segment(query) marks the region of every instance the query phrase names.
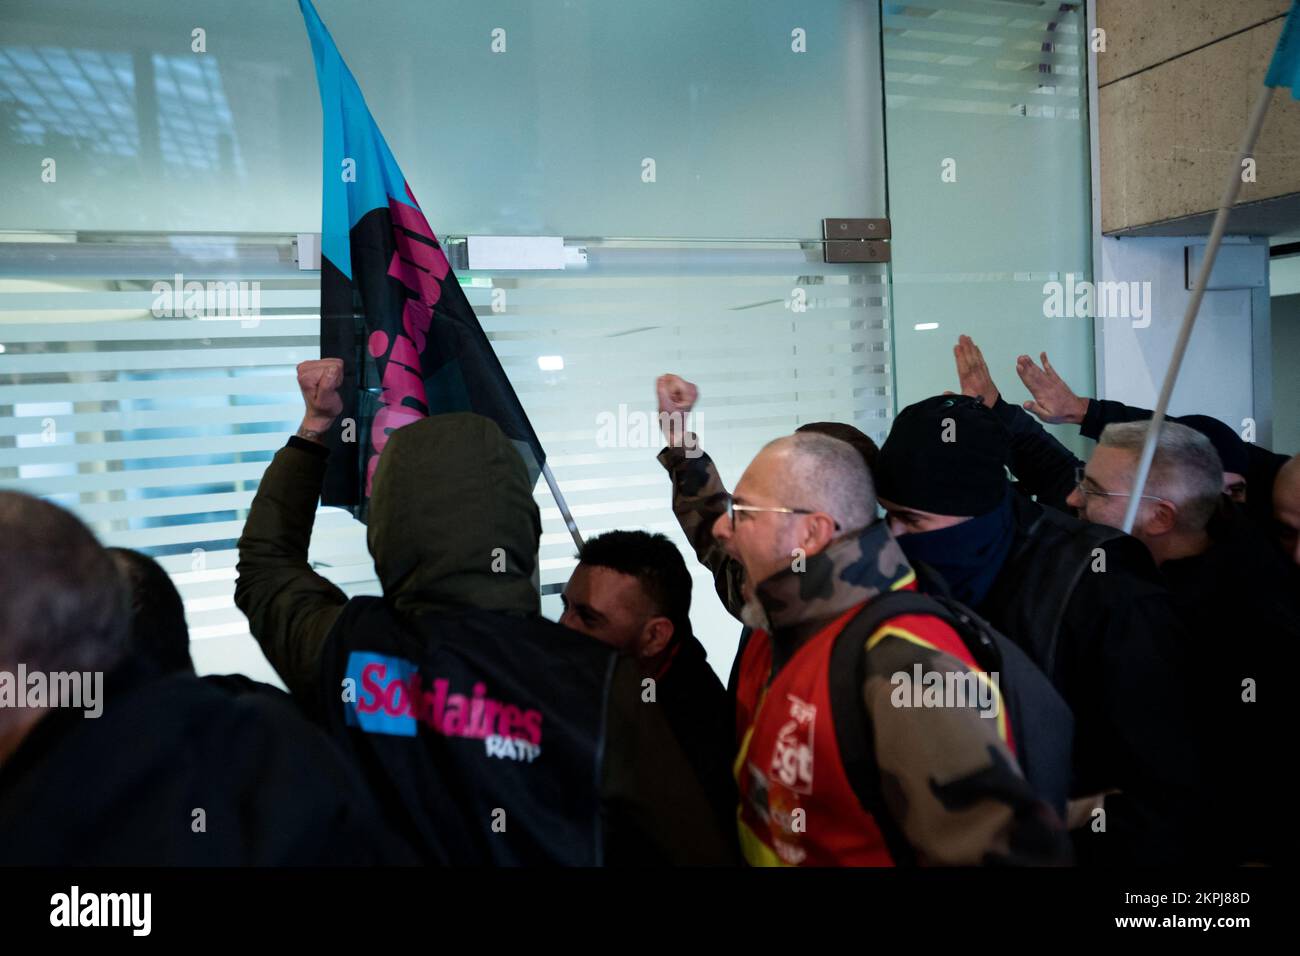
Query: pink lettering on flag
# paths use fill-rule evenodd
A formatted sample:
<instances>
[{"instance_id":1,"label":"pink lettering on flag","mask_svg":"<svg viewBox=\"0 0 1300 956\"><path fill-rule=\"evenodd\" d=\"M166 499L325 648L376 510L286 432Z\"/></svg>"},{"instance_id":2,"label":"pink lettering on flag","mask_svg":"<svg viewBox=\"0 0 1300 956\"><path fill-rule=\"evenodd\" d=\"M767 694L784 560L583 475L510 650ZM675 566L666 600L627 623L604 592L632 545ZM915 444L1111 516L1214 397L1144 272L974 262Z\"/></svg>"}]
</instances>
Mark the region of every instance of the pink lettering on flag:
<instances>
[{"instance_id":1,"label":"pink lettering on flag","mask_svg":"<svg viewBox=\"0 0 1300 956\"><path fill-rule=\"evenodd\" d=\"M394 252L388 271L388 275L400 281L423 301L431 305L437 302L441 294L441 290L436 278L429 271L418 268L414 263L403 257L400 249Z\"/></svg>"},{"instance_id":2,"label":"pink lettering on flag","mask_svg":"<svg viewBox=\"0 0 1300 956\"><path fill-rule=\"evenodd\" d=\"M426 238L436 241L436 237L423 214L419 208L396 200L389 197L390 214L394 224Z\"/></svg>"},{"instance_id":3,"label":"pink lettering on flag","mask_svg":"<svg viewBox=\"0 0 1300 956\"><path fill-rule=\"evenodd\" d=\"M403 321L403 329L415 344L418 353L423 353L425 346L427 332L432 320L432 308L416 299L407 299L404 306Z\"/></svg>"},{"instance_id":4,"label":"pink lettering on flag","mask_svg":"<svg viewBox=\"0 0 1300 956\"><path fill-rule=\"evenodd\" d=\"M398 248L404 257L412 260L422 267L430 271L440 280L451 270L442 250L426 243L411 240L400 230L405 230L436 243L437 239L420 209L390 198L389 203L391 218L395 225L394 234ZM410 191L407 185L408 197Z\"/></svg>"},{"instance_id":5,"label":"pink lettering on flag","mask_svg":"<svg viewBox=\"0 0 1300 956\"><path fill-rule=\"evenodd\" d=\"M419 267L430 272L439 279L445 278L450 267L441 249L435 247L422 242L408 239L403 243L399 241L399 250L405 258L409 259Z\"/></svg>"},{"instance_id":6,"label":"pink lettering on flag","mask_svg":"<svg viewBox=\"0 0 1300 956\"><path fill-rule=\"evenodd\" d=\"M408 338L404 336L398 336L394 339L392 349L388 357L389 363L398 362L417 372L421 370L421 361L414 343Z\"/></svg>"},{"instance_id":7,"label":"pink lettering on flag","mask_svg":"<svg viewBox=\"0 0 1300 956\"><path fill-rule=\"evenodd\" d=\"M441 249L428 243L438 241L407 184L403 184L413 206L389 197L389 204L395 250L387 274L400 281L412 296L404 302L401 332L393 335L383 331L372 332L367 343L371 355L382 363L380 407L373 420L370 435L372 453L366 467L366 495L370 494L374 475L380 456L392 431L425 416L426 397L421 356L425 348L434 306L442 295L440 281L450 273L450 265Z\"/></svg>"}]
</instances>

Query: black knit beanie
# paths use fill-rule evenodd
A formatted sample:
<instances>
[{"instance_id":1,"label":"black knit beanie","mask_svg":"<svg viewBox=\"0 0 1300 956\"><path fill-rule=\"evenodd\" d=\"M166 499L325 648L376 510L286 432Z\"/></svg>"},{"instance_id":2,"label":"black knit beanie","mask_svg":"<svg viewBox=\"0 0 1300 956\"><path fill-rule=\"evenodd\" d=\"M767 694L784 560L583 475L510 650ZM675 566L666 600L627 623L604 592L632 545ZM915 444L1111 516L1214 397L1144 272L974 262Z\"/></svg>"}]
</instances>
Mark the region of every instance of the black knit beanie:
<instances>
[{"instance_id":1,"label":"black knit beanie","mask_svg":"<svg viewBox=\"0 0 1300 956\"><path fill-rule=\"evenodd\" d=\"M877 460L875 474L878 496L900 506L948 516L974 516L988 513L1002 504L1008 487L1007 469L1010 459L1010 433L993 412L973 397L949 395L930 398L906 407L897 415Z\"/></svg>"}]
</instances>

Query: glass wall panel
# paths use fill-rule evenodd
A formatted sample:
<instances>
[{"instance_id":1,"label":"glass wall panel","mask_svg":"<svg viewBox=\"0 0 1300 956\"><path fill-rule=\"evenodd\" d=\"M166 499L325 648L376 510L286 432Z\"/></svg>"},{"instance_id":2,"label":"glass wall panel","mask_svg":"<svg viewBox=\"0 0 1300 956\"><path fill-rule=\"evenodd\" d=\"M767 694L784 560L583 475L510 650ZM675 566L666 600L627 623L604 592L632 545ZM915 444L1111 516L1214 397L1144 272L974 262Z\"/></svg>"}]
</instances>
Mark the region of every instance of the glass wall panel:
<instances>
[{"instance_id":1,"label":"glass wall panel","mask_svg":"<svg viewBox=\"0 0 1300 956\"><path fill-rule=\"evenodd\" d=\"M880 141L878 10L875 0L494 0L320 0L316 5L367 98L369 106L436 232L589 236L816 237L822 217L883 215L883 164ZM0 12L0 172L6 184L0 229L292 232L319 230L321 117L310 47L296 2L141 0L111 4L90 0L7 0ZM41 179L46 158L56 160L56 182ZM204 52L194 52L193 31L202 29ZM654 181L645 182L645 160L654 160Z\"/></svg>"},{"instance_id":2,"label":"glass wall panel","mask_svg":"<svg viewBox=\"0 0 1300 956\"><path fill-rule=\"evenodd\" d=\"M994 0L919 0L882 4L890 213L892 228L896 376L899 407L957 386L951 349L962 332L971 335L982 348L999 388L1011 402L1029 398L1015 374L1015 356L1047 351L1061 375L1081 394L1094 393L1093 326L1090 317L1046 317L1046 283L1091 280L1090 179L1084 13L1082 2L1027 4ZM1077 429L1061 430L1057 437L1078 446Z\"/></svg>"},{"instance_id":3,"label":"glass wall panel","mask_svg":"<svg viewBox=\"0 0 1300 956\"><path fill-rule=\"evenodd\" d=\"M829 266L821 261L821 219L886 214L877 0L500 0L319 0L317 5L438 235L559 235L589 251L585 266L553 274L459 273L539 433L584 534L618 526L675 530L655 434L636 434L633 415L653 413L653 378L666 370L693 376L701 386L701 434L730 482L764 441L814 418L849 420L879 436L891 410L887 274L881 265ZM183 586L200 669L266 672L230 600L235 538L263 467L298 418L292 365L317 353L317 280L293 265L291 235L320 230L321 118L310 47L294 2L142 0L110 6L91 0L10 0L0 10L0 172L7 182L0 229L19 231L0 240L0 483L50 495L80 510L108 540L157 553ZM193 280L261 281L261 320L156 315L151 284L178 274ZM350 594L375 589L360 527L338 511L319 521L311 558ZM556 591L572 563L572 545L542 484L544 610L557 615ZM697 579L696 626L724 676L739 632L702 574ZM35 229L59 248L52 258L31 249ZM602 414L614 416L615 448L597 434ZM494 313L490 293L506 290L508 308Z\"/></svg>"},{"instance_id":4,"label":"glass wall panel","mask_svg":"<svg viewBox=\"0 0 1300 956\"><path fill-rule=\"evenodd\" d=\"M101 236L0 241L0 486L44 495L78 512L109 545L137 548L156 557L172 573L185 601L196 663L203 670L240 670L273 680L233 600L236 542L263 469L302 417L293 365L319 355L319 274L299 272L288 236ZM655 457L661 446L654 395L655 376L673 370L699 383L703 394L692 423L703 446L732 485L760 445L811 420L849 421L881 440L892 406L884 266L825 264L817 242L686 243L589 241L574 250L581 262L556 273L460 271L466 291L548 454L549 463L585 536L620 527L664 531L691 555L670 509L670 482ZM325 508L318 515L309 555L318 570L350 594L379 593L361 525L339 509ZM535 490L544 523L540 554L544 614L560 616L559 592L574 565L574 546L544 481ZM724 677L740 630L715 597L711 578L689 558L695 580L694 627ZM219 286L196 302L184 288L189 281Z\"/></svg>"}]
</instances>

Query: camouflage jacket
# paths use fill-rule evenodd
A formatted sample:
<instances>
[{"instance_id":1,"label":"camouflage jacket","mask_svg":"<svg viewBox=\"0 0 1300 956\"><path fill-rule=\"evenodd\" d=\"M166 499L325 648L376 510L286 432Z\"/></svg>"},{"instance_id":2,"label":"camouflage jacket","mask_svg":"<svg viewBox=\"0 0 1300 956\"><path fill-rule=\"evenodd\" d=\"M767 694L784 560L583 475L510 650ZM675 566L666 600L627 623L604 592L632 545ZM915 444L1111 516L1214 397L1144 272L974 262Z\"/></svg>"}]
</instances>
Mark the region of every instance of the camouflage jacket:
<instances>
[{"instance_id":1,"label":"camouflage jacket","mask_svg":"<svg viewBox=\"0 0 1300 956\"><path fill-rule=\"evenodd\" d=\"M698 448L698 444L691 443L698 453L698 457L688 457L682 447L665 447L658 456L659 462L668 470L673 484L672 507L682 529L701 563L713 573L718 596L729 613L738 619L744 602L741 590L743 571L738 561L726 554L713 536L712 527L717 518L726 512L726 501L729 494L712 460Z\"/></svg>"},{"instance_id":2,"label":"camouflage jacket","mask_svg":"<svg viewBox=\"0 0 1300 956\"><path fill-rule=\"evenodd\" d=\"M923 672L969 672L970 665L892 622L865 638L866 662L862 701L873 736L884 805L921 863L966 865L986 863L1054 864L1068 862L1068 847L1055 814L1036 798L1019 769L1002 721L986 720L970 707L896 707L893 675ZM841 614L887 591L915 587L915 576L902 551L882 521L839 538L824 551L807 558L802 570L787 569L763 582L755 591L769 619L773 676L809 640ZM680 449L665 449L658 457L674 478L673 508L699 559L713 571L719 595L733 614L740 613L743 569L712 537L712 524L724 512L727 492L709 457L687 458ZM928 632L951 630L939 619L914 617L912 622ZM943 796L960 793L960 801ZM739 739L748 728L737 727Z\"/></svg>"}]
</instances>

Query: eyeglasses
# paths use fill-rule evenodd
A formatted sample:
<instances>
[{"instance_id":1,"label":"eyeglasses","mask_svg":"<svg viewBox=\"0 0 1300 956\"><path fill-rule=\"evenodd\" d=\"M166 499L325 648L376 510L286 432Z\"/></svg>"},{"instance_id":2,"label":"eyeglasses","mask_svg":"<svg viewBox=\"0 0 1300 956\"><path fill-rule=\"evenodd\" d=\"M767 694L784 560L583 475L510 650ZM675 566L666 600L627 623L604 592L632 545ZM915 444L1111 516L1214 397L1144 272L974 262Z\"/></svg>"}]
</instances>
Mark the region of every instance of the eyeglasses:
<instances>
[{"instance_id":1,"label":"eyeglasses","mask_svg":"<svg viewBox=\"0 0 1300 956\"><path fill-rule=\"evenodd\" d=\"M1085 485L1085 481L1092 481L1086 475L1084 467L1075 467L1076 487L1082 494L1099 497L1130 497L1132 493L1122 492L1107 492L1094 489ZM1140 498L1165 502L1173 504L1169 499L1152 495L1139 495Z\"/></svg>"},{"instance_id":2,"label":"eyeglasses","mask_svg":"<svg viewBox=\"0 0 1300 956\"><path fill-rule=\"evenodd\" d=\"M735 530L736 518L736 512L761 512L786 514L809 515L819 513L813 510L806 509L779 507L767 507L736 504L732 496L726 495L726 512L733 531ZM834 521L834 528L837 532L841 530L839 523Z\"/></svg>"}]
</instances>

